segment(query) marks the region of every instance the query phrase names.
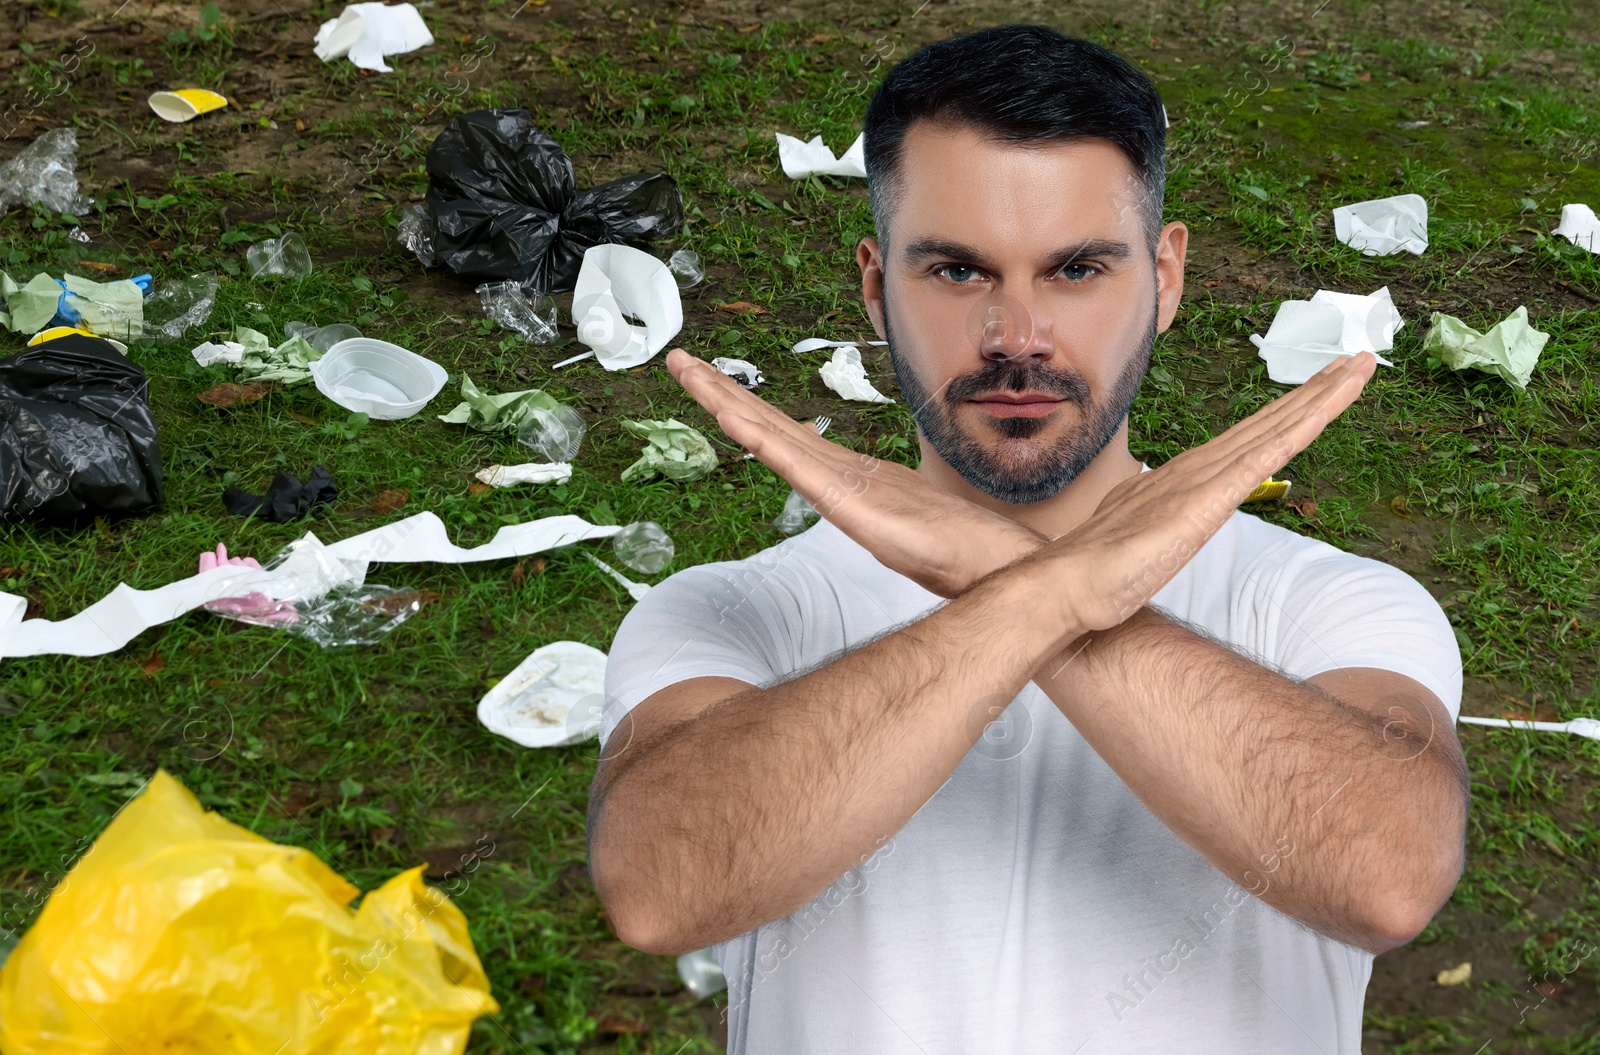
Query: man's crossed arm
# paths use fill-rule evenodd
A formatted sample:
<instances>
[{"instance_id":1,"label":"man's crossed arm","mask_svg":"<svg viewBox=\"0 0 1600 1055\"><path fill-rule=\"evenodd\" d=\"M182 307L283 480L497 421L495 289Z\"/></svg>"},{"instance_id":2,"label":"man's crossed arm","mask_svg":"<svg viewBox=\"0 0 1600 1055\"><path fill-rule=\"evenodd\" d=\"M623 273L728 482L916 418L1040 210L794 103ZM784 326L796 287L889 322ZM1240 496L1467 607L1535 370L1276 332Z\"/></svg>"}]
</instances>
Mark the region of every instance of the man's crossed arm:
<instances>
[{"instance_id":1,"label":"man's crossed arm","mask_svg":"<svg viewBox=\"0 0 1600 1055\"><path fill-rule=\"evenodd\" d=\"M1447 711L1423 686L1391 671L1346 670L1298 683L1259 666L1143 607L1225 521L1245 493L1310 443L1358 394L1375 365L1370 355L1345 358L1217 438L1114 488L1087 522L1055 541L939 490L910 469L853 454L816 436L707 365L675 349L667 365L732 438L744 444L882 563L952 600L928 616L768 690L721 678L690 679L640 702L608 740L591 798L589 863L618 936L646 952L682 952L730 937L791 913L881 846L938 790L999 710L991 706L1034 680L1155 815L1244 889L1323 933L1378 952L1410 940L1448 897L1460 871L1466 800L1463 764Z\"/></svg>"}]
</instances>

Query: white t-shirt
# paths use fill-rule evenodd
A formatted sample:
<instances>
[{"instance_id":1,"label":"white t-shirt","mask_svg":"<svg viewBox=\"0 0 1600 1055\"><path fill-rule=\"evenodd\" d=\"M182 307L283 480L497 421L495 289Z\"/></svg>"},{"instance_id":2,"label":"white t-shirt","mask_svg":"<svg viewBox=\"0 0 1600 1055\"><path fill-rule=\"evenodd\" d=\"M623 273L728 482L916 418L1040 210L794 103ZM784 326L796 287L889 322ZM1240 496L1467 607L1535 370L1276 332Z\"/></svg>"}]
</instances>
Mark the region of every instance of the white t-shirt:
<instances>
[{"instance_id":1,"label":"white t-shirt","mask_svg":"<svg viewBox=\"0 0 1600 1055\"><path fill-rule=\"evenodd\" d=\"M1363 1001L1372 955L1320 935L1249 895L1158 821L1031 682L901 831L800 911L714 946L728 980L730 1055L1152 1055L1359 1054ZM601 736L608 739L626 711L662 688L690 678L720 675L767 687L935 609L941 600L883 565L825 520L750 559L690 567L657 586L623 619L610 652ZM1300 680L1342 666L1384 668L1407 675L1432 690L1455 716L1462 688L1458 643L1438 603L1408 574L1237 512L1152 602L1262 664Z\"/></svg>"}]
</instances>

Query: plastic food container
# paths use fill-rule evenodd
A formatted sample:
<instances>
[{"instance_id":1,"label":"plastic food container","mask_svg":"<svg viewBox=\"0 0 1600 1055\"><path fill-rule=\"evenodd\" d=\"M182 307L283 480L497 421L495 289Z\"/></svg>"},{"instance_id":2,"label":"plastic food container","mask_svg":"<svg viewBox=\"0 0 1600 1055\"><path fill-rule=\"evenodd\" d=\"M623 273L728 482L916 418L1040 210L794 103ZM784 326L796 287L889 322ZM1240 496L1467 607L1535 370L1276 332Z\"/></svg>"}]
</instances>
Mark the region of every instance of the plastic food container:
<instances>
[{"instance_id":1,"label":"plastic food container","mask_svg":"<svg viewBox=\"0 0 1600 1055\"><path fill-rule=\"evenodd\" d=\"M606 654L590 646L570 641L559 641L536 650L483 697L478 708L479 721L491 731L527 747L545 747L579 743L597 736L604 689Z\"/></svg>"},{"instance_id":2,"label":"plastic food container","mask_svg":"<svg viewBox=\"0 0 1600 1055\"><path fill-rule=\"evenodd\" d=\"M322 357L310 363L310 371L317 389L336 404L352 411L366 413L372 419L393 420L406 418L416 413L440 392L447 379L447 372L437 364L396 345L370 338L348 338L335 344Z\"/></svg>"}]
</instances>

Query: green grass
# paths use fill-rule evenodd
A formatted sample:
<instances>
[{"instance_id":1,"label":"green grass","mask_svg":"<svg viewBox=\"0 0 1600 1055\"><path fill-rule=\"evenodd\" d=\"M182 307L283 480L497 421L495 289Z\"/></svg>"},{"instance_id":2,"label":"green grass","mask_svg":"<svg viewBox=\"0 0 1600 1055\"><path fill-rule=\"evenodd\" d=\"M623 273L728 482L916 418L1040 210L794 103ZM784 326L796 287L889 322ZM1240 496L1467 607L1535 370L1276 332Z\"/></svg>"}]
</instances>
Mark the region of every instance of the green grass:
<instances>
[{"instance_id":1,"label":"green grass","mask_svg":"<svg viewBox=\"0 0 1600 1055\"><path fill-rule=\"evenodd\" d=\"M109 35L69 73L52 38L4 75L8 97L68 100L86 150L93 215L65 219L17 209L0 218L0 260L15 275L106 262L168 280L211 269L224 277L208 335L246 324L278 338L286 321L349 322L444 364L448 389L419 417L346 431L346 415L305 384L230 411L194 399L231 372L193 364L185 343L132 349L150 377L167 470L167 503L155 514L76 525L10 524L0 543L0 589L29 596L49 618L70 616L121 581L148 588L191 573L198 553L217 544L264 559L309 529L328 542L425 509L440 514L458 544L485 542L502 525L567 511L603 521L657 520L677 541L676 569L770 546L788 486L729 444L659 365L610 375L589 364L549 372L573 347L534 348L484 322L470 287L422 269L391 241L399 211L426 188L426 145L454 112L521 104L574 156L580 188L635 171L668 170L683 184L688 222L676 241L699 252L712 278L685 296L684 347L756 360L770 379L762 395L795 416L834 415L833 440L904 461L913 429L904 407L841 404L787 347L805 335L868 336L852 251L873 226L861 181L784 179L770 133L777 129L847 146L883 65L875 50L924 32L897 9L856 25L764 23L753 28L601 8L585 23L506 3L477 14L428 8L438 43L376 78L302 55L278 60L298 78L286 90L243 92L237 80L263 48L309 50L287 23L226 18L212 38L134 46ZM1547 236L1564 201L1600 202L1599 110L1588 95L1524 68L1523 48L1545 49L1589 77L1600 68L1590 30L1563 5L1522 3L1499 15L1513 30L1464 43L1460 26L1400 39L1360 26L1292 50L1216 35L1184 41L1180 63L1132 31L1123 45L1156 75L1174 121L1168 211L1211 241L1190 272L1269 268L1284 281L1241 299L1192 282L1133 413L1134 451L1154 464L1208 438L1277 395L1247 339L1267 326L1285 283L1363 292L1389 283L1408 323L1362 400L1284 472L1317 510L1262 509L1265 518L1405 567L1436 592L1460 635L1468 680L1560 717L1600 713L1596 670L1600 536L1596 315L1556 282L1600 295L1597 258ZM530 564L378 566L372 578L441 595L378 645L337 651L196 612L98 659L47 657L0 664L0 901L31 917L58 856L97 832L155 766L166 766L210 807L274 840L308 847L365 890L425 858L444 860L493 839L474 873L437 880L462 906L504 1012L475 1026L472 1051L715 1051L689 997L637 995L673 973L670 960L629 952L611 937L584 869L584 816L593 746L527 752L486 732L474 719L477 699L535 646L567 638L606 648L629 598L576 550ZM1368 993L1369 1050L1597 1052L1600 955L1579 960L1555 996L1519 1023L1533 977L1600 934L1600 747L1589 741L1467 730L1474 796L1467 872L1450 905L1402 957L1423 990L1437 970L1473 958L1474 981L1402 1008L1378 985ZM592 427L569 485L470 495L473 470L527 457L515 442L440 423L466 373L488 391L541 387L578 407ZM1420 345L1432 309L1485 328L1522 302L1551 339L1529 390L1428 365ZM1368 258L1335 243L1327 213L1338 203L1414 191L1430 199L1432 245L1423 257ZM640 444L618 421L672 415L701 428L719 449L720 469L702 484L619 483ZM301 474L327 464L342 487L337 509L315 521L279 526L226 516L219 497L228 483L260 489L279 468ZM179 68L236 97L232 107L186 125L163 125L140 102ZM252 281L242 266L245 246L290 229L305 234L318 266L304 281ZM410 492L405 507L384 517L365 507L392 487ZM772 314L739 318L708 309L728 300L753 300ZM897 395L886 359L868 352L878 388ZM1195 5L1196 19L1221 19L1219 5ZM607 1015L648 1024L635 1035Z\"/></svg>"}]
</instances>

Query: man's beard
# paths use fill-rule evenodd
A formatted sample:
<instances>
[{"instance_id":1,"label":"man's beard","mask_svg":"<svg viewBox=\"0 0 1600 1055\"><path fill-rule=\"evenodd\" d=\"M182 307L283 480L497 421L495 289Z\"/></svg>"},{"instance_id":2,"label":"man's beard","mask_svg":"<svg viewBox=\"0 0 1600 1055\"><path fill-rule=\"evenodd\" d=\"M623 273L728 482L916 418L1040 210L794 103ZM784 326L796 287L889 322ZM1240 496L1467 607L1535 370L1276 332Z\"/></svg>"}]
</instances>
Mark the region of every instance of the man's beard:
<instances>
[{"instance_id":1,"label":"man's beard","mask_svg":"<svg viewBox=\"0 0 1600 1055\"><path fill-rule=\"evenodd\" d=\"M1103 401L1095 402L1084 378L1074 371L1055 369L1030 358L1022 361L991 360L978 370L955 378L933 398L896 351L886 290L884 297L885 336L897 380L910 405L918 427L936 453L970 485L995 500L1011 504L1032 504L1055 497L1097 458L1122 427L1147 370L1157 332L1157 306L1153 306L1150 324L1140 347ZM999 391L1045 393L1074 403L1084 420L1051 445L1010 457L990 449L956 423L955 410L968 399ZM990 424L1006 440L1027 440L1045 430L1048 417L991 417Z\"/></svg>"}]
</instances>

